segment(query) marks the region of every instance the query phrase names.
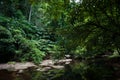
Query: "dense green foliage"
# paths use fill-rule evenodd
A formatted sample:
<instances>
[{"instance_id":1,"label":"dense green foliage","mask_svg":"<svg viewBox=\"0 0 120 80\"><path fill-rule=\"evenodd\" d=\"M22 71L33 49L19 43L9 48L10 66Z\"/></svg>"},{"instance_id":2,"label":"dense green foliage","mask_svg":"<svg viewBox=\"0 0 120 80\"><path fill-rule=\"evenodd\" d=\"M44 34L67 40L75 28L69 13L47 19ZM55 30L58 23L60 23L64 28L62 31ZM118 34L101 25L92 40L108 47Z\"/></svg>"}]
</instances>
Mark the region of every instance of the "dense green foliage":
<instances>
[{"instance_id":1,"label":"dense green foliage","mask_svg":"<svg viewBox=\"0 0 120 80\"><path fill-rule=\"evenodd\" d=\"M51 0L47 2L46 1L47 9L45 6L46 12L45 17L46 17L48 24L46 25L50 27L54 30L57 37L58 44L63 47L64 52L61 53L61 55L64 54L69 54L80 59L82 59L82 61L89 62L92 64L83 63L85 64L77 70L79 74L77 75L81 75L83 79L84 80L97 80L95 79L102 80L106 80L113 79L112 72L113 71L115 71L115 66L112 66L106 65L107 62L104 61L104 59L108 59L110 56L119 55L120 53L120 26L119 28L120 22L119 24L120 18L120 1L118 0L81 0L80 2L76 3L75 0L72 1L74 2L70 2L69 0ZM96 60L100 58L100 61L96 62L93 61L98 61ZM108 60L108 64L110 61L111 60ZM71 73L74 74L74 72Z\"/></svg>"},{"instance_id":2,"label":"dense green foliage","mask_svg":"<svg viewBox=\"0 0 120 80\"><path fill-rule=\"evenodd\" d=\"M41 51L43 50L41 48L46 45L48 45L43 43L48 43L40 41L42 40L41 36L42 38L43 36L43 40L47 41L46 40L42 31L40 27L39 25L39 27L32 25L34 23L31 23L27 20L29 15L29 7L34 4L29 1L23 1L19 0L17 1L15 0L5 1L4 0L0 2L3 5L0 7L4 9L1 9L0 18L0 62L4 62L16 60L17 61L34 61L35 63L39 63L42 59L43 56L45 56L45 51ZM48 36L49 38L49 35Z\"/></svg>"},{"instance_id":3,"label":"dense green foliage","mask_svg":"<svg viewBox=\"0 0 120 80\"><path fill-rule=\"evenodd\" d=\"M44 2L36 0L10 0L6 1L2 0L3 1L0 1L1 6L0 19L0 54L1 52L0 58L0 62L14 61L32 61L36 63L38 63L45 57L46 59L45 55L49 56L52 52L53 54L51 55L57 55L54 53L59 53L60 55L60 51L57 51L59 47L56 43L55 33L53 28L46 27L48 26L47 23L49 23L48 19L44 15L46 10L47 4L44 3Z\"/></svg>"},{"instance_id":4,"label":"dense green foliage","mask_svg":"<svg viewBox=\"0 0 120 80\"><path fill-rule=\"evenodd\" d=\"M78 58L85 62L84 64L77 65L75 69L77 71L71 71L72 74L81 75L80 78L84 80L106 80L106 76L109 75L111 76L112 71L114 71L114 68L110 69L111 73L110 74L108 73L109 69L102 60L106 58L107 59L114 56L115 55L119 55L120 53L120 4L119 6L120 2L119 0L81 0L77 3L76 0L1 0L0 3L0 58L0 63L4 62L13 61L32 61L36 63L39 63L42 59L51 58L55 58L59 59L60 57L64 57L64 55L69 54L74 58ZM102 58L99 62L95 62L98 58ZM96 75L92 78L90 78L90 75ZM76 76L70 74L71 78ZM99 71L104 70L103 73ZM91 62L91 64L90 65L87 63ZM67 75L65 72L63 74ZM101 63L103 64L98 64Z\"/></svg>"},{"instance_id":5,"label":"dense green foliage","mask_svg":"<svg viewBox=\"0 0 120 80\"><path fill-rule=\"evenodd\" d=\"M38 62L42 59L41 57L45 54L39 50L41 49L39 49L37 43L38 45L38 41L35 39L36 31L35 32L36 28L31 26L26 20L15 19L3 17L1 17L1 28L0 26L1 34L1 50L0 48L1 55L1 59L2 57L5 61L8 60L21 60L25 61L26 60ZM11 57L10 59L8 58ZM4 58L5 57L7 58Z\"/></svg>"},{"instance_id":6,"label":"dense green foliage","mask_svg":"<svg viewBox=\"0 0 120 80\"><path fill-rule=\"evenodd\" d=\"M120 30L119 25L120 17L119 13L120 13L119 9L120 9L119 3L120 3L118 0L113 1L111 0L110 1L106 0L107 1L101 0L83 0L78 3L72 2L61 0L57 1L52 1L48 2L49 6L52 6L49 8L48 6L47 14L48 14L52 15L47 17L50 17L51 24L55 24L52 26L55 27L56 31L58 35L58 38L68 54L77 53L82 53L79 55L91 56L99 54L107 54L111 53L111 54L115 52L115 53L119 53L120 51L120 45L119 47L120 37ZM52 8L53 7L55 8Z\"/></svg>"}]
</instances>

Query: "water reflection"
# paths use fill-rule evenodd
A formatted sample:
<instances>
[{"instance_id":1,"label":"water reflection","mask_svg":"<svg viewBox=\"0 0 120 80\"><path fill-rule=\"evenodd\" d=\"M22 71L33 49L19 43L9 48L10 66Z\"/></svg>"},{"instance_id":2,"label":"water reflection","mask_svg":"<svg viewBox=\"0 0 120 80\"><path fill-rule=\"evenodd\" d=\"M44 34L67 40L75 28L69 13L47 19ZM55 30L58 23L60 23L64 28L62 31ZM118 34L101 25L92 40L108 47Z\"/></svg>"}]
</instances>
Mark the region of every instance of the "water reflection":
<instances>
[{"instance_id":1,"label":"water reflection","mask_svg":"<svg viewBox=\"0 0 120 80\"><path fill-rule=\"evenodd\" d=\"M84 63L75 63L70 65L65 65L65 68L60 70L56 69L52 69L52 70L42 72L38 71L35 69L30 69L32 68L25 70L23 71L25 72L20 73L16 71L17 72L10 72L6 70L1 70L0 73L0 80L117 80L115 79L114 78L113 73L111 68L108 66L101 64L97 65L97 63L95 64L89 65L91 64L87 65Z\"/></svg>"},{"instance_id":2,"label":"water reflection","mask_svg":"<svg viewBox=\"0 0 120 80\"><path fill-rule=\"evenodd\" d=\"M74 73L74 70L73 72L70 65L66 65L65 68L65 69L60 70L56 69L54 69L44 72L37 71L34 69L28 69L26 70L22 73L18 73L17 71L15 72L11 71L13 72L10 72L6 70L1 70L0 73L0 80L76 80L77 77L77 80L82 80L80 74L76 73Z\"/></svg>"}]
</instances>

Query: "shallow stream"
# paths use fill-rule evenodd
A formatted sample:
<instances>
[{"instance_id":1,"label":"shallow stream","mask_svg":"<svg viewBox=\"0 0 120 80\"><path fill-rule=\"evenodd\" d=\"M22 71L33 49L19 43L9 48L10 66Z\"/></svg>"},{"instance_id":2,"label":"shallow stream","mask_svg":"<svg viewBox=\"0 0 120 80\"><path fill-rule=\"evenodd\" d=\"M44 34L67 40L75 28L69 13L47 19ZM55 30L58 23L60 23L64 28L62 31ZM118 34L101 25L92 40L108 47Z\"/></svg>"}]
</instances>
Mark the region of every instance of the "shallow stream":
<instances>
[{"instance_id":1,"label":"shallow stream","mask_svg":"<svg viewBox=\"0 0 120 80\"><path fill-rule=\"evenodd\" d=\"M47 71L41 72L43 71L38 71L34 68L29 68L25 70L22 72L14 71L0 70L0 80L81 80L81 78L80 74L73 73L75 72L73 71L72 70L70 65L66 65L64 69L52 69Z\"/></svg>"},{"instance_id":2,"label":"shallow stream","mask_svg":"<svg viewBox=\"0 0 120 80\"><path fill-rule=\"evenodd\" d=\"M71 64L66 64L64 68L58 69L52 69L45 71L39 71L35 68L29 68L22 71L18 70L20 71L12 71L4 70L0 70L0 80L120 80L119 75L119 73L118 73L120 69L119 68L115 68L117 69L117 73L115 72L114 74L115 69L114 71L113 68L107 65L103 65L106 63L102 63L98 62L95 64L87 65L84 63L80 62L76 62ZM118 74L118 76L115 75Z\"/></svg>"}]
</instances>

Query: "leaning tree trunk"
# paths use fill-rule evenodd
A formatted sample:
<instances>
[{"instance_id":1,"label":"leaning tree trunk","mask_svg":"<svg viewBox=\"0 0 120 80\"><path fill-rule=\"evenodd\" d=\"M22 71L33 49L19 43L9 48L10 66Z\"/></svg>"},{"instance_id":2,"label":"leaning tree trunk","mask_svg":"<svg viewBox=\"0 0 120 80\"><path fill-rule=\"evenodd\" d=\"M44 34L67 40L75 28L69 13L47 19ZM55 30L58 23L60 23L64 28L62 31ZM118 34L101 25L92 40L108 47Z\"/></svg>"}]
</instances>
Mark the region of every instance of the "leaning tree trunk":
<instances>
[{"instance_id":1,"label":"leaning tree trunk","mask_svg":"<svg viewBox=\"0 0 120 80\"><path fill-rule=\"evenodd\" d=\"M29 14L28 21L31 22L32 12L32 4L30 7Z\"/></svg>"}]
</instances>

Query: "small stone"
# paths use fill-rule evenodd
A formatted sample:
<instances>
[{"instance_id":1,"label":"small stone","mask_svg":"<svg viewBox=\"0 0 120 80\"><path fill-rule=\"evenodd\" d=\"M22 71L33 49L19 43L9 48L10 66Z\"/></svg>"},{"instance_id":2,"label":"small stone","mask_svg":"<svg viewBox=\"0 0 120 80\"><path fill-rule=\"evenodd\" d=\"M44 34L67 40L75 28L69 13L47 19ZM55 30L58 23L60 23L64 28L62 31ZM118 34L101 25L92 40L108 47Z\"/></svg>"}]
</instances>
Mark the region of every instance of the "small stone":
<instances>
[{"instance_id":1,"label":"small stone","mask_svg":"<svg viewBox=\"0 0 120 80\"><path fill-rule=\"evenodd\" d=\"M23 73L23 70L19 70L18 73Z\"/></svg>"},{"instance_id":2,"label":"small stone","mask_svg":"<svg viewBox=\"0 0 120 80\"><path fill-rule=\"evenodd\" d=\"M57 69L63 69L65 67L63 66L58 65L56 66L51 66L52 68Z\"/></svg>"}]
</instances>

